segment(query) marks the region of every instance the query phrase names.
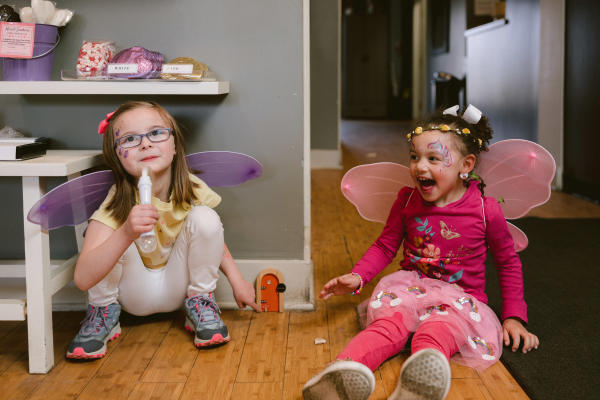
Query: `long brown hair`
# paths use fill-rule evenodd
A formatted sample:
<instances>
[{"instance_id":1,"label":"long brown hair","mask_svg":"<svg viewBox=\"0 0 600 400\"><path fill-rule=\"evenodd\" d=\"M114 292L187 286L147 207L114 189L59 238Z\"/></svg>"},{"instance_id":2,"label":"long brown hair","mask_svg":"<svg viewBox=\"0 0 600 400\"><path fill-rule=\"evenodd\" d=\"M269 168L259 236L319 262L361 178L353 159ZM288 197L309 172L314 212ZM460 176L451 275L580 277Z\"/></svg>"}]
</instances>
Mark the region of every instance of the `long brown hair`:
<instances>
[{"instance_id":1,"label":"long brown hair","mask_svg":"<svg viewBox=\"0 0 600 400\"><path fill-rule=\"evenodd\" d=\"M174 138L175 152L171 169L171 180L169 188L169 195L174 204L191 204L196 198L193 190L196 185L190 181L188 167L186 162L183 136L175 119L160 105L152 101L129 101L118 107L110 119L109 124L104 134L103 143L103 155L107 164L114 174L116 185L116 193L106 208L121 225L126 221L130 211L136 203L136 192L137 178L129 174L123 167L116 153L116 145L114 131L114 126L120 115L138 108L149 108L156 111L170 128Z\"/></svg>"}]
</instances>

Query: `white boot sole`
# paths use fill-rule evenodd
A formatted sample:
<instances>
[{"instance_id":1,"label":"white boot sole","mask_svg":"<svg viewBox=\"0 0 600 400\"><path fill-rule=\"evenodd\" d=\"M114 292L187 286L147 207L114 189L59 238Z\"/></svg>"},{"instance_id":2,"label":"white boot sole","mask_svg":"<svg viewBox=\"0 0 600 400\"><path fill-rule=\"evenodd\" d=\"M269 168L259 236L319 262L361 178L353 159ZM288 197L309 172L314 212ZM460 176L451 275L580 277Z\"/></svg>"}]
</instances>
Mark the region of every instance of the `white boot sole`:
<instances>
[{"instance_id":1,"label":"white boot sole","mask_svg":"<svg viewBox=\"0 0 600 400\"><path fill-rule=\"evenodd\" d=\"M449 363L442 353L433 349L424 349L415 353L408 358L403 365L397 387L388 400L441 400L445 398L448 393L450 387L451 375Z\"/></svg>"},{"instance_id":2,"label":"white boot sole","mask_svg":"<svg viewBox=\"0 0 600 400\"><path fill-rule=\"evenodd\" d=\"M334 400L367 400L375 388L375 377L369 368L360 363L352 361L338 361L331 364L320 373L307 382L303 389L303 398L306 400L317 400L321 399Z\"/></svg>"}]
</instances>

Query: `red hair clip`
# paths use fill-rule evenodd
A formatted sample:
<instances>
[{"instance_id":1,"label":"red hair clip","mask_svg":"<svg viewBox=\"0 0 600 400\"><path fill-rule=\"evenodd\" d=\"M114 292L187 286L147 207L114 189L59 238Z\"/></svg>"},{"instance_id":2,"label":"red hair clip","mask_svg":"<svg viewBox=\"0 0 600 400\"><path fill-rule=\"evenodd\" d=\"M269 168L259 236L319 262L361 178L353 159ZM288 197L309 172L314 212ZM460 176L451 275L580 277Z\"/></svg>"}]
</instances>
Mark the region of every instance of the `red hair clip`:
<instances>
[{"instance_id":1,"label":"red hair clip","mask_svg":"<svg viewBox=\"0 0 600 400\"><path fill-rule=\"evenodd\" d=\"M105 119L101 121L98 127L98 134L99 134L103 135L108 127L110 119L111 119L115 112L115 111L112 112L107 114Z\"/></svg>"}]
</instances>

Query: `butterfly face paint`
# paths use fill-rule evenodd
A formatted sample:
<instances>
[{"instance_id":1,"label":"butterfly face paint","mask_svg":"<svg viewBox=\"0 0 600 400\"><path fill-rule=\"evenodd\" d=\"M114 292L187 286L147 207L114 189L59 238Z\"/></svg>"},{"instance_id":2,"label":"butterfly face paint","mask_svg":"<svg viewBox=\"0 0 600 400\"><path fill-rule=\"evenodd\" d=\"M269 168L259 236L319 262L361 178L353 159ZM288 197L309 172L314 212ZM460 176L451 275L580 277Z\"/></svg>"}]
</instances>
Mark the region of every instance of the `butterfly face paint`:
<instances>
[{"instance_id":1,"label":"butterfly face paint","mask_svg":"<svg viewBox=\"0 0 600 400\"><path fill-rule=\"evenodd\" d=\"M410 161L410 173L417 189L425 201L432 203L439 207L443 206L459 199L466 190L459 177L461 162L461 153L453 147L453 138L445 133L437 131L426 131L414 137L411 144Z\"/></svg>"},{"instance_id":2,"label":"butterfly face paint","mask_svg":"<svg viewBox=\"0 0 600 400\"><path fill-rule=\"evenodd\" d=\"M168 139L158 142L152 142L145 136L137 147L122 148L119 144L115 143L119 160L126 172L135 177L138 177L143 167L147 167L153 175L163 174L170 177L172 163L176 153L174 136L170 134ZM130 135L138 135L146 133L158 128L167 128L170 122L164 120L161 114L152 108L146 107L138 107L121 113L115 122L114 131L116 136L118 130L118 137L114 138L115 142L122 140Z\"/></svg>"},{"instance_id":3,"label":"butterfly face paint","mask_svg":"<svg viewBox=\"0 0 600 400\"><path fill-rule=\"evenodd\" d=\"M118 137L120 133L120 129L117 129L115 132L115 137Z\"/></svg>"},{"instance_id":4,"label":"butterfly face paint","mask_svg":"<svg viewBox=\"0 0 600 400\"><path fill-rule=\"evenodd\" d=\"M440 140L436 140L436 141L429 143L427 147L432 150L437 152L441 154L443 159L443 165L447 167L451 166L453 163L453 159L451 154L447 147L443 144L438 141Z\"/></svg>"}]
</instances>

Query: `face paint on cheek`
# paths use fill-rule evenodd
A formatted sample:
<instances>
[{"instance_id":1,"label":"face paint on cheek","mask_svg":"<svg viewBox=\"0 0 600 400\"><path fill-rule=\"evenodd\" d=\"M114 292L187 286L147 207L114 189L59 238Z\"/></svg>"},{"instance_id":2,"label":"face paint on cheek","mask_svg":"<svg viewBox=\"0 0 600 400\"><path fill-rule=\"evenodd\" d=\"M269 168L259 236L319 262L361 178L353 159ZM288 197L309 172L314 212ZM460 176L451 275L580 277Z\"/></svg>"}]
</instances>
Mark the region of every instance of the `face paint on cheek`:
<instances>
[{"instance_id":1,"label":"face paint on cheek","mask_svg":"<svg viewBox=\"0 0 600 400\"><path fill-rule=\"evenodd\" d=\"M128 156L128 150L126 150L123 156L125 158L129 157Z\"/></svg>"},{"instance_id":2,"label":"face paint on cheek","mask_svg":"<svg viewBox=\"0 0 600 400\"><path fill-rule=\"evenodd\" d=\"M434 142L429 143L427 147L432 150L438 152L442 155L443 160L443 164L448 167L452 165L453 161L452 156L448 148L437 140Z\"/></svg>"},{"instance_id":3,"label":"face paint on cheek","mask_svg":"<svg viewBox=\"0 0 600 400\"><path fill-rule=\"evenodd\" d=\"M120 155L122 155L122 150L120 147L118 153Z\"/></svg>"}]
</instances>

